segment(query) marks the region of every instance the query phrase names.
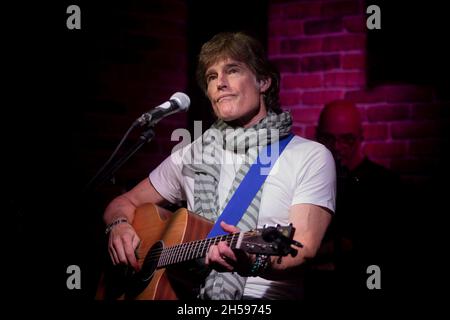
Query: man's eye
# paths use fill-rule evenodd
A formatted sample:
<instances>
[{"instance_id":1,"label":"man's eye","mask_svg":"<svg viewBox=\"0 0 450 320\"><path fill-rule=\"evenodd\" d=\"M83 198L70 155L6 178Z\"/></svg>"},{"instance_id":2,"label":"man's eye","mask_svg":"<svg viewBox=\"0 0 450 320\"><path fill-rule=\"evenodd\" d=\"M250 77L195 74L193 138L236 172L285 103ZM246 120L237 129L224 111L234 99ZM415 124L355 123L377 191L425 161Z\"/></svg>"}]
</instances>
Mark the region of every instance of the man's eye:
<instances>
[{"instance_id":1,"label":"man's eye","mask_svg":"<svg viewBox=\"0 0 450 320\"><path fill-rule=\"evenodd\" d=\"M230 73L234 73L238 72L238 69L237 68L232 68L228 70L228 73L232 74Z\"/></svg>"},{"instance_id":2,"label":"man's eye","mask_svg":"<svg viewBox=\"0 0 450 320\"><path fill-rule=\"evenodd\" d=\"M208 75L206 78L207 83L208 83L216 78L216 75Z\"/></svg>"}]
</instances>

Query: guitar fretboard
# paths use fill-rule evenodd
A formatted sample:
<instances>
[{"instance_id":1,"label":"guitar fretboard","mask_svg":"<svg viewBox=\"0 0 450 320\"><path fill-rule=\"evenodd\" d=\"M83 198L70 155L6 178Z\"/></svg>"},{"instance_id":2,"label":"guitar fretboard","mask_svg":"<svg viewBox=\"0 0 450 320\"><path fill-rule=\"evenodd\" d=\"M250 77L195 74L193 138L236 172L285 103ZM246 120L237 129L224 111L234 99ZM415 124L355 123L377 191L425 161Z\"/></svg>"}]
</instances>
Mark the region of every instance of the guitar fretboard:
<instances>
[{"instance_id":1,"label":"guitar fretboard","mask_svg":"<svg viewBox=\"0 0 450 320\"><path fill-rule=\"evenodd\" d=\"M163 268L173 264L184 262L192 260L206 256L207 253L211 245L215 245L222 241L226 241L232 249L236 248L240 233L231 234L184 243L169 247L165 248L157 254L155 258L159 259L158 262L157 268Z\"/></svg>"}]
</instances>

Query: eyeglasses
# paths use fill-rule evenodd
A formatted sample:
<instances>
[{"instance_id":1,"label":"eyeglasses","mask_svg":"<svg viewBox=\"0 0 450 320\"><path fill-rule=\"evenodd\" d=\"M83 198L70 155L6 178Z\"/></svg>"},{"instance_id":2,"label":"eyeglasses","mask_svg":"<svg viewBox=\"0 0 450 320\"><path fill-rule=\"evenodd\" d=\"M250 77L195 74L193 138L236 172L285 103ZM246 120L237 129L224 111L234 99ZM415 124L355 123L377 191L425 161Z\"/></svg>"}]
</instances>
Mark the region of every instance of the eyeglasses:
<instances>
[{"instance_id":1,"label":"eyeglasses","mask_svg":"<svg viewBox=\"0 0 450 320\"><path fill-rule=\"evenodd\" d=\"M335 135L328 133L319 132L318 135L318 141L324 144L325 145L334 145L335 143L339 143L348 146L353 146L358 139L358 136L355 135L350 133L347 134Z\"/></svg>"}]
</instances>

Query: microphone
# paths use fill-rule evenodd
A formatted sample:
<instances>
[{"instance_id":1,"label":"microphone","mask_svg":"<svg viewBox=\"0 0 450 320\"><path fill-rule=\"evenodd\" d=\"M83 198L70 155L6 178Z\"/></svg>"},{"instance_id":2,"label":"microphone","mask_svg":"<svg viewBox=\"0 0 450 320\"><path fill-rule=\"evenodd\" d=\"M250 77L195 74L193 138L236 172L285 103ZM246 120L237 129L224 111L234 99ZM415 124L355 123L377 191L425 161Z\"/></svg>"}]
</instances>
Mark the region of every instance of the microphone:
<instances>
[{"instance_id":1,"label":"microphone","mask_svg":"<svg viewBox=\"0 0 450 320\"><path fill-rule=\"evenodd\" d=\"M162 119L172 114L176 113L180 111L187 111L190 105L190 98L184 93L180 92L176 92L171 96L170 100L165 102L151 110L141 115L133 124L142 126L147 125L154 125Z\"/></svg>"}]
</instances>

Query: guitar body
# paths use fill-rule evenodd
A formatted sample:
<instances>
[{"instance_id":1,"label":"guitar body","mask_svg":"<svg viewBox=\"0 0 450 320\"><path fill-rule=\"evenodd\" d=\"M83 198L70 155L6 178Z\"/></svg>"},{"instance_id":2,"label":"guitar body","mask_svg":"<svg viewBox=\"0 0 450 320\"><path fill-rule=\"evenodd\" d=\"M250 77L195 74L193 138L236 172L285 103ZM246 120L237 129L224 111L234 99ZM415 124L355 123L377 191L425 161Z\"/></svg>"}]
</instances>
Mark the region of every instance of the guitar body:
<instances>
[{"instance_id":1,"label":"guitar body","mask_svg":"<svg viewBox=\"0 0 450 320\"><path fill-rule=\"evenodd\" d=\"M147 204L136 209L133 225L141 241L136 251L138 262L143 270L144 261L148 253L157 250L157 246L168 247L187 242L205 238L212 227L212 222L185 209L179 209L174 213L152 204ZM185 299L190 294L189 287L189 280L194 277L180 271L187 268L162 268L157 270L156 266L144 268L148 270L148 281L139 284L139 288L130 290L130 277L122 274L131 273L131 267L122 267L122 272L112 271L103 273L97 290L96 299L104 300L108 299L165 300ZM114 269L119 267L110 267Z\"/></svg>"}]
</instances>

